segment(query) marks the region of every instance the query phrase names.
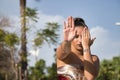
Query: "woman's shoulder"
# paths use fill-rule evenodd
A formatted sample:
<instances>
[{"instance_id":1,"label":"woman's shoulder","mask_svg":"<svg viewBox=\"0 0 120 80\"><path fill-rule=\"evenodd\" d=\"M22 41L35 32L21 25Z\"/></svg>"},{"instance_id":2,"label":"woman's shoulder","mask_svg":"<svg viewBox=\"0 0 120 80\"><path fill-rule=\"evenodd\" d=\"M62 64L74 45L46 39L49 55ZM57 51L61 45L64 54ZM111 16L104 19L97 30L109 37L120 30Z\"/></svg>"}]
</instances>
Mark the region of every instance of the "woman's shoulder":
<instances>
[{"instance_id":1,"label":"woman's shoulder","mask_svg":"<svg viewBox=\"0 0 120 80\"><path fill-rule=\"evenodd\" d=\"M99 61L99 57L96 55L92 55L93 62L94 61Z\"/></svg>"}]
</instances>

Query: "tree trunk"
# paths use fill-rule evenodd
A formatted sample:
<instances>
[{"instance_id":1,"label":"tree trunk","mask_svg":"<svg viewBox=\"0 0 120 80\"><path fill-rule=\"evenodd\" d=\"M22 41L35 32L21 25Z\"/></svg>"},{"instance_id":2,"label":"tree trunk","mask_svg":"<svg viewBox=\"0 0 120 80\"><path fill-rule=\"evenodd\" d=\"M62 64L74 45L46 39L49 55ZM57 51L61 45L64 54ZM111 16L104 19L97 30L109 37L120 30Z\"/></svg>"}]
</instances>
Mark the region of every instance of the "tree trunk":
<instances>
[{"instance_id":1,"label":"tree trunk","mask_svg":"<svg viewBox=\"0 0 120 80\"><path fill-rule=\"evenodd\" d=\"M22 80L27 80L26 71L27 73L27 51L26 46L27 42L26 37L26 20L25 15L26 17L25 13L26 5L26 0L20 0L20 11L21 25L21 49L20 53L21 57L21 63L20 61L21 67L21 76Z\"/></svg>"}]
</instances>

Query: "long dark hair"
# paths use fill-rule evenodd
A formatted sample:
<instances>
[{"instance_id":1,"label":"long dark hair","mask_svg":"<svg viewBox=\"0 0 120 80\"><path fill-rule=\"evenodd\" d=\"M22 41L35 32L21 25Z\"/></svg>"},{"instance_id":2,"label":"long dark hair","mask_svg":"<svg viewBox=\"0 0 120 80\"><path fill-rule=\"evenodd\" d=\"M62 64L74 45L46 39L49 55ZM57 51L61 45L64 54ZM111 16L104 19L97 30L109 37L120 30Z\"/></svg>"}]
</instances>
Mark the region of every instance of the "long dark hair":
<instances>
[{"instance_id":1,"label":"long dark hair","mask_svg":"<svg viewBox=\"0 0 120 80\"><path fill-rule=\"evenodd\" d=\"M75 18L74 19L74 25L76 26L80 26L87 27L87 25L85 23L84 19L77 17Z\"/></svg>"}]
</instances>

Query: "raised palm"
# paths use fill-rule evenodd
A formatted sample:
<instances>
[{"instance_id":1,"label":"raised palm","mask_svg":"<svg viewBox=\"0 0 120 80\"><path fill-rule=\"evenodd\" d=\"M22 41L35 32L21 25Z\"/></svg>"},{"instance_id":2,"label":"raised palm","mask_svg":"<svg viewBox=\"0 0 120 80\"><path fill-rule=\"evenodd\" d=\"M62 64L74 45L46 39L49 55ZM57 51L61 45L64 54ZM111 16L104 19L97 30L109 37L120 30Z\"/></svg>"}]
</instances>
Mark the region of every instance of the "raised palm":
<instances>
[{"instance_id":1,"label":"raised palm","mask_svg":"<svg viewBox=\"0 0 120 80\"><path fill-rule=\"evenodd\" d=\"M68 17L67 22L64 22L64 40L68 41L72 41L74 38L76 34L74 23L74 21L72 17L70 17L72 16Z\"/></svg>"}]
</instances>

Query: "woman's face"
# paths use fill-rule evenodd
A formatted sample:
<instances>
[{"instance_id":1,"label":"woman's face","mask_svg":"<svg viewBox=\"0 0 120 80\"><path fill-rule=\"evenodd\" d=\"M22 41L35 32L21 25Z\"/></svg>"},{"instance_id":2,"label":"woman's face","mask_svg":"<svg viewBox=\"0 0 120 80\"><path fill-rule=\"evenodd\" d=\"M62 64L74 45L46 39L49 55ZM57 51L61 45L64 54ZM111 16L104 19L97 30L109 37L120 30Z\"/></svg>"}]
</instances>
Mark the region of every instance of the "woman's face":
<instances>
[{"instance_id":1,"label":"woman's face","mask_svg":"<svg viewBox=\"0 0 120 80\"><path fill-rule=\"evenodd\" d=\"M75 28L76 32L76 36L72 42L73 43L71 43L74 48L78 50L82 50L83 49L82 44L82 32L84 28L83 26L78 26L76 27Z\"/></svg>"}]
</instances>

